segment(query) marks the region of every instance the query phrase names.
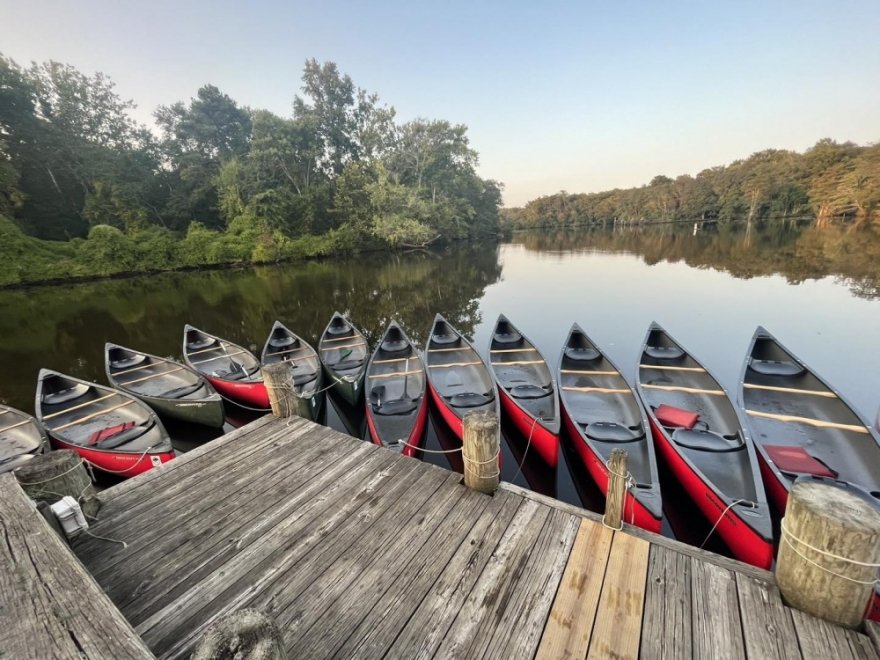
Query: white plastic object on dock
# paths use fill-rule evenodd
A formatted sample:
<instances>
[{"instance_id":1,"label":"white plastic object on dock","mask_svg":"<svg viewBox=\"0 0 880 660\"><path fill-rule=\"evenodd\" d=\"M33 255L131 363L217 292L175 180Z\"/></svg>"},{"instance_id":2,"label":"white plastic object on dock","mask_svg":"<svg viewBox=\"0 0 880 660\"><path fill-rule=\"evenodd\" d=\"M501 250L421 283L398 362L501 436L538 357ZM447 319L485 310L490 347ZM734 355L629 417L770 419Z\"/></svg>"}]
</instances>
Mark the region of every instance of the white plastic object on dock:
<instances>
[{"instance_id":1,"label":"white plastic object on dock","mask_svg":"<svg viewBox=\"0 0 880 660\"><path fill-rule=\"evenodd\" d=\"M58 520L66 536L70 539L74 538L84 531L88 529L88 524L77 500L71 496L66 496L50 506L53 513Z\"/></svg>"}]
</instances>

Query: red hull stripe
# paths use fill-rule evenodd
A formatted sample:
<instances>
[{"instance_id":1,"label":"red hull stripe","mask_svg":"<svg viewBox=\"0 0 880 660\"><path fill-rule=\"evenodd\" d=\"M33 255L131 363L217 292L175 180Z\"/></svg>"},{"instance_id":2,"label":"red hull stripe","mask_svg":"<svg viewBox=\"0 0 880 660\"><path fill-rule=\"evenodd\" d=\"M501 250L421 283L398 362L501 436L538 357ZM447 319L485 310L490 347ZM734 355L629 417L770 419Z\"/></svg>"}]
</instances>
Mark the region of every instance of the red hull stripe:
<instances>
[{"instance_id":1,"label":"red hull stripe","mask_svg":"<svg viewBox=\"0 0 880 660\"><path fill-rule=\"evenodd\" d=\"M59 449L72 449L86 461L98 469L126 478L132 477L152 469L156 460L160 463L166 463L174 458L174 452L152 453L143 454L139 453L119 452L92 450L65 442L53 437L52 444Z\"/></svg>"},{"instance_id":2,"label":"red hull stripe","mask_svg":"<svg viewBox=\"0 0 880 660\"><path fill-rule=\"evenodd\" d=\"M218 392L225 397L252 407L263 409L269 409L270 405L267 390L263 381L257 381L244 383L240 382L230 381L214 377L206 377L207 379Z\"/></svg>"},{"instance_id":3,"label":"red hull stripe","mask_svg":"<svg viewBox=\"0 0 880 660\"><path fill-rule=\"evenodd\" d=\"M503 410L509 416L516 427L525 438L530 439L530 443L548 466L554 468L558 466L559 436L549 431L516 403L507 392L499 387L499 392Z\"/></svg>"}]
</instances>

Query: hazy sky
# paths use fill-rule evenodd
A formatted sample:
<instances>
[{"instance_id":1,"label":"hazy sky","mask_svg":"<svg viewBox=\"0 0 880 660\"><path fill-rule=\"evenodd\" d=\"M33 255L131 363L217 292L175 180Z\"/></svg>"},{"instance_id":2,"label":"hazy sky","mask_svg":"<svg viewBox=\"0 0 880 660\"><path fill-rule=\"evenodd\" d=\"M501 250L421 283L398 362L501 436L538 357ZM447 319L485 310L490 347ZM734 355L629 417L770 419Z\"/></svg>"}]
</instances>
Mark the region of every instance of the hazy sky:
<instances>
[{"instance_id":1,"label":"hazy sky","mask_svg":"<svg viewBox=\"0 0 880 660\"><path fill-rule=\"evenodd\" d=\"M101 71L114 78L122 95L139 103L138 118L148 122L156 106L190 98L201 84L214 83L240 103L289 116L305 58L334 61L360 86L378 93L405 120L420 116L468 124L472 146L481 153L480 175L503 181L508 206L557 191L586 192L644 184L656 174L694 173L768 147L803 150L822 137L866 143L880 140L880 51L875 42L880 26L880 1L745 0L684 2L482 2L476 1L270 2L70 0L0 0L0 51L22 63L55 58L88 72Z\"/></svg>"}]
</instances>

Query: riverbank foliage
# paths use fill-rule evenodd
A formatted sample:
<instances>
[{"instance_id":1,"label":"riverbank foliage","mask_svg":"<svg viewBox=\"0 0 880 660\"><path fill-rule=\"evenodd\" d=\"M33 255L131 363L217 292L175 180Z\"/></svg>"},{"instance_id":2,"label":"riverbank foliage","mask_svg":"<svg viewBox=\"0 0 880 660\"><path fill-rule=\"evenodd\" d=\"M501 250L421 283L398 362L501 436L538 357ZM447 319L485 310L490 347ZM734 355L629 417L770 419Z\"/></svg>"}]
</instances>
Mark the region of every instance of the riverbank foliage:
<instances>
[{"instance_id":1,"label":"riverbank foliage","mask_svg":"<svg viewBox=\"0 0 880 660\"><path fill-rule=\"evenodd\" d=\"M55 61L24 68L0 54L0 257L0 285L69 277L95 276L215 264L265 262L462 239L497 232L501 184L476 176L477 154L469 145L466 127L441 120L417 119L399 124L394 109L359 87L331 62L306 61L300 95L294 97L289 118L241 106L211 84L200 88L193 99L156 109L157 134L130 118L134 104L119 97L111 80L100 74L89 76Z\"/></svg>"},{"instance_id":2,"label":"riverbank foliage","mask_svg":"<svg viewBox=\"0 0 880 660\"><path fill-rule=\"evenodd\" d=\"M802 154L783 150L766 150L728 165L706 169L695 176L683 175L673 179L659 174L645 186L587 194L570 194L564 191L530 201L523 207L502 210L502 224L509 228L615 223L640 224L710 219L721 222L744 221L783 221L792 217L813 217L821 227L833 218L850 218L858 222L880 221L880 144L862 147L849 142L840 144L826 138Z\"/></svg>"}]
</instances>

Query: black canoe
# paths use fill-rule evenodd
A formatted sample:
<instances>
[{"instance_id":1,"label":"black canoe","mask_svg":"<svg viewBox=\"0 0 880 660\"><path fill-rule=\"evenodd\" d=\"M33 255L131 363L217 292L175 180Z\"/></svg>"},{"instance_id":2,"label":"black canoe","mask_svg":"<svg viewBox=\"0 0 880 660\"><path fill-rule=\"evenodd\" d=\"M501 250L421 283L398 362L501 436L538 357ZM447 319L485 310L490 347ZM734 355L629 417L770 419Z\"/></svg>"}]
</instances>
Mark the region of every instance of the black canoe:
<instances>
[{"instance_id":1,"label":"black canoe","mask_svg":"<svg viewBox=\"0 0 880 660\"><path fill-rule=\"evenodd\" d=\"M111 385L141 400L162 416L188 422L219 428L223 426L225 418L222 399L203 376L190 368L169 359L148 354L111 343L105 343L105 369L108 380Z\"/></svg>"},{"instance_id":2,"label":"black canoe","mask_svg":"<svg viewBox=\"0 0 880 660\"><path fill-rule=\"evenodd\" d=\"M211 335L187 324L184 329L183 356L187 365L205 376L214 388L221 396L246 407L261 410L268 410L270 406L267 392L260 369L260 361L248 350L227 340Z\"/></svg>"},{"instance_id":3,"label":"black canoe","mask_svg":"<svg viewBox=\"0 0 880 660\"><path fill-rule=\"evenodd\" d=\"M284 361L289 362L293 367L294 386L297 393L298 416L317 422L326 397L323 387L323 373L318 355L314 348L280 322L275 321L263 349L260 362L264 366Z\"/></svg>"},{"instance_id":4,"label":"black canoe","mask_svg":"<svg viewBox=\"0 0 880 660\"><path fill-rule=\"evenodd\" d=\"M657 467L650 427L645 413L634 392L617 367L575 322L569 333L560 355L557 378L560 394L562 419L585 468L603 494L607 494L608 476L607 462L614 448L624 448L628 454L628 469L636 483L624 502L624 517L627 522L657 533L661 532L662 506Z\"/></svg>"},{"instance_id":5,"label":"black canoe","mask_svg":"<svg viewBox=\"0 0 880 660\"><path fill-rule=\"evenodd\" d=\"M472 345L441 315L436 314L424 352L431 395L442 417L451 430L461 439L463 434L462 416L471 411L488 410L500 415L496 385L490 371Z\"/></svg>"},{"instance_id":6,"label":"black canoe","mask_svg":"<svg viewBox=\"0 0 880 660\"><path fill-rule=\"evenodd\" d=\"M352 405L358 405L363 395L363 384L367 363L369 346L363 334L340 313L335 312L320 339L319 346L320 357L336 392Z\"/></svg>"},{"instance_id":7,"label":"black canoe","mask_svg":"<svg viewBox=\"0 0 880 660\"><path fill-rule=\"evenodd\" d=\"M48 439L44 430L35 418L21 411L0 404L0 473L12 471L26 463L35 456L43 452L48 444Z\"/></svg>"},{"instance_id":8,"label":"black canoe","mask_svg":"<svg viewBox=\"0 0 880 660\"><path fill-rule=\"evenodd\" d=\"M381 446L399 446L403 455L414 456L422 441L427 417L426 379L425 367L416 349L396 321L391 321L371 359L366 373L365 390L368 394L366 409L367 422L373 442Z\"/></svg>"},{"instance_id":9,"label":"black canoe","mask_svg":"<svg viewBox=\"0 0 880 660\"><path fill-rule=\"evenodd\" d=\"M647 411L657 447L675 476L737 558L760 567L769 568L773 553L771 520L754 448L739 412L715 378L655 322L648 330L637 369L637 391Z\"/></svg>"},{"instance_id":10,"label":"black canoe","mask_svg":"<svg viewBox=\"0 0 880 660\"><path fill-rule=\"evenodd\" d=\"M560 417L558 397L550 369L539 351L526 337L522 335L504 315L500 315L496 323L489 346L490 366L496 380L502 408L516 427L531 443L536 451L551 468L558 464Z\"/></svg>"},{"instance_id":11,"label":"black canoe","mask_svg":"<svg viewBox=\"0 0 880 660\"><path fill-rule=\"evenodd\" d=\"M741 374L739 395L757 450L769 495L780 512L784 512L788 493L794 479L801 475L815 475L844 481L859 487L880 498L880 438L842 396L766 330L760 326L754 334Z\"/></svg>"},{"instance_id":12,"label":"black canoe","mask_svg":"<svg viewBox=\"0 0 880 660\"><path fill-rule=\"evenodd\" d=\"M43 368L39 374L35 404L38 421L44 426L54 447L72 449L98 469L126 477L134 476L174 458L174 452L168 435L155 413L149 407L130 395L117 390L71 377Z\"/></svg>"}]
</instances>

